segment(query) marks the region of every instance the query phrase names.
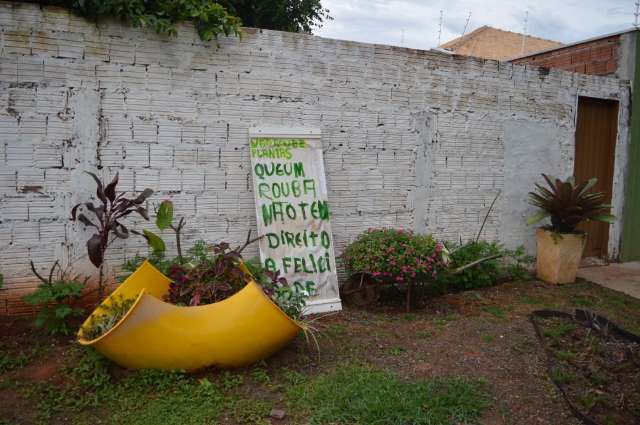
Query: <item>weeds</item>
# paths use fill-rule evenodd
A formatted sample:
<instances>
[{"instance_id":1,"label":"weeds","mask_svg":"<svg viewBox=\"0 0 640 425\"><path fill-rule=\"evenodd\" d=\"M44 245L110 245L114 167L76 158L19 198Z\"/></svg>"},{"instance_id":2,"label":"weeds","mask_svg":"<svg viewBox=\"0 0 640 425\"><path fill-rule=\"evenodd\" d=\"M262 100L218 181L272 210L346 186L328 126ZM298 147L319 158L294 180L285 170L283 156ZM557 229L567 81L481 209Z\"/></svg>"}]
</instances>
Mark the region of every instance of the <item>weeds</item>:
<instances>
[{"instance_id":1,"label":"weeds","mask_svg":"<svg viewBox=\"0 0 640 425\"><path fill-rule=\"evenodd\" d=\"M573 382L576 378L575 374L560 367L554 367L551 371L551 376L554 381L559 384L567 384Z\"/></svg>"}]
</instances>

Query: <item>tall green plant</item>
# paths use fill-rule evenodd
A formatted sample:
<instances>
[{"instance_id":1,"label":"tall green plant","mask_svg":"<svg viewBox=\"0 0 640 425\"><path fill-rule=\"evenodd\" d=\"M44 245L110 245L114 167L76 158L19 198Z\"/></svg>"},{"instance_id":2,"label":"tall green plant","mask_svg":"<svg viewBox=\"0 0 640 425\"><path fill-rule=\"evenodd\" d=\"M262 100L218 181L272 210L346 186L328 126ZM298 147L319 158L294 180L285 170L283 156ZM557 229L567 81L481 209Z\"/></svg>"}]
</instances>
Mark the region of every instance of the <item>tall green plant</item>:
<instances>
[{"instance_id":1,"label":"tall green plant","mask_svg":"<svg viewBox=\"0 0 640 425\"><path fill-rule=\"evenodd\" d=\"M170 229L175 233L177 253L178 253L178 259L180 262L183 258L181 236L181 232L186 223L184 217L181 217L174 225L174 207L172 202L168 200L163 200L156 211L156 219L155 223L157 228L161 231ZM166 251L166 246L161 237L145 229L143 235L152 249L155 256L161 258L163 257Z\"/></svg>"},{"instance_id":2,"label":"tall green plant","mask_svg":"<svg viewBox=\"0 0 640 425\"><path fill-rule=\"evenodd\" d=\"M549 216L551 223L548 229L557 233L574 233L578 225L584 221L599 221L609 223L614 223L615 217L609 213L611 205L604 203L604 192L592 192L591 190L597 182L595 178L576 184L572 176L565 181L542 174L549 188L547 188L535 182L536 191L529 193L529 203L542 210L528 219L528 224L537 223Z\"/></svg>"}]
</instances>

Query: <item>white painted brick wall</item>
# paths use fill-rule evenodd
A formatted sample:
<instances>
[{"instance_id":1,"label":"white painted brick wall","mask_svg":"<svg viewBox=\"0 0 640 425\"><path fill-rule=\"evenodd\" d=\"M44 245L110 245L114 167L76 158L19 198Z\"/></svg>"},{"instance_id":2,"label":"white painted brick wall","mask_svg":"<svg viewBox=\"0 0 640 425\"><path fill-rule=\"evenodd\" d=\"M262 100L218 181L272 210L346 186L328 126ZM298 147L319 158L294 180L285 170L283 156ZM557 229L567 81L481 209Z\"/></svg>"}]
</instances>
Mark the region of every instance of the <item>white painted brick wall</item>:
<instances>
[{"instance_id":1,"label":"white painted brick wall","mask_svg":"<svg viewBox=\"0 0 640 425\"><path fill-rule=\"evenodd\" d=\"M433 232L437 237L454 240L471 238L476 233L492 199L505 185L505 123L521 119L549 129L555 140L534 140L530 143L558 143L564 175L572 172L575 107L578 94L622 100L621 117L627 117L628 84L620 80L552 71L546 76L534 68L408 49L325 39L301 34L247 30L241 39L227 37L211 43L201 42L189 24L181 25L178 38L170 38L112 23L94 25L63 10L22 3L0 2L0 271L5 277L5 288L0 293L0 301L9 299L36 284L27 267L30 259L44 269L57 258L78 271L92 271L83 255L87 232L68 220L70 207L92 193L93 183L82 171L91 170L107 178L119 171L122 190L139 191L147 187L158 190L151 203L173 198L177 214L187 217L186 244L198 238L239 243L255 225L247 136L249 127L260 125L321 127L337 251L367 227L393 226ZM500 218L510 205L499 201L486 224L484 237L501 240L505 232L532 235L522 222L506 223ZM117 242L107 257L112 273L126 257L146 249L140 238ZM621 134L627 133L622 119ZM7 300L0 313L10 305Z\"/></svg>"}]
</instances>

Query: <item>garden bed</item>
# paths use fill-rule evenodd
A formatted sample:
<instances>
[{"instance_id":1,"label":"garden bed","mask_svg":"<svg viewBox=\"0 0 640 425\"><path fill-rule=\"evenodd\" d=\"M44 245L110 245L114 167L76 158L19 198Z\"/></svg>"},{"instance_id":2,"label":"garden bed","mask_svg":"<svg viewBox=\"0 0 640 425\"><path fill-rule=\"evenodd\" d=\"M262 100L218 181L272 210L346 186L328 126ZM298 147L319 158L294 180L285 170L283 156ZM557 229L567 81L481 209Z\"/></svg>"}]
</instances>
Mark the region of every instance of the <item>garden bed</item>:
<instances>
[{"instance_id":1,"label":"garden bed","mask_svg":"<svg viewBox=\"0 0 640 425\"><path fill-rule=\"evenodd\" d=\"M558 387L572 410L586 425L635 425L640 419L640 338L610 322L605 318L584 310L576 310L575 314L548 310L539 310L531 314L532 321L549 357L549 371L551 378Z\"/></svg>"},{"instance_id":2,"label":"garden bed","mask_svg":"<svg viewBox=\"0 0 640 425\"><path fill-rule=\"evenodd\" d=\"M0 318L0 420L0 424L122 424L218 424L222 425L265 424L280 425L346 423L370 423L389 411L396 412L379 423L391 424L420 423L430 413L434 419L433 424L492 424L580 425L548 377L545 352L537 341L535 331L528 318L532 311L544 308L572 311L576 308L587 308L598 311L636 334L640 331L640 301L587 282L560 286L531 282L510 282L499 286L430 298L407 315L401 298L396 305L374 306L364 309L347 306L345 311L318 320L320 352L299 338L281 352L252 367L230 371L206 369L194 375L144 371L127 371L79 349L71 337L53 337L32 329L31 320ZM270 417L272 408L284 410L287 415L281 421ZM431 391L429 401L412 397L413 392ZM463 391L464 397L450 397L452 388L456 395ZM353 403L354 394L359 394L358 403ZM321 403L329 397L332 403Z\"/></svg>"}]
</instances>

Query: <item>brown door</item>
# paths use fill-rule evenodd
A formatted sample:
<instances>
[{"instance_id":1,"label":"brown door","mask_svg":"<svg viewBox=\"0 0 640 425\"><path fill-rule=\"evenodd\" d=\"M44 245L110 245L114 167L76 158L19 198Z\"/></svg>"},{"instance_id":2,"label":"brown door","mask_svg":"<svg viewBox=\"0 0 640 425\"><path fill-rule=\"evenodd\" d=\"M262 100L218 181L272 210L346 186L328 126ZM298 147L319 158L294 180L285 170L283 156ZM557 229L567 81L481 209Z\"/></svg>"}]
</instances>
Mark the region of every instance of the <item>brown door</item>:
<instances>
[{"instance_id":1,"label":"brown door","mask_svg":"<svg viewBox=\"0 0 640 425\"><path fill-rule=\"evenodd\" d=\"M615 147L617 135L618 105L617 101L583 97L579 97L578 112L576 128L575 153L575 167L574 174L577 183L595 177L599 180L592 190L604 192L605 196L604 203L611 203L612 193ZM609 234L609 225L601 222L588 222L578 226L588 234L584 257L607 257L607 249Z\"/></svg>"}]
</instances>

